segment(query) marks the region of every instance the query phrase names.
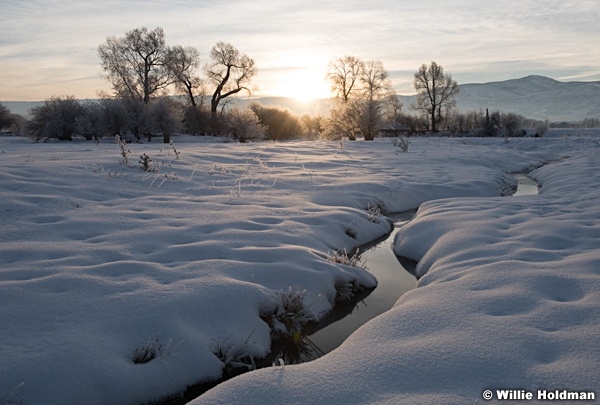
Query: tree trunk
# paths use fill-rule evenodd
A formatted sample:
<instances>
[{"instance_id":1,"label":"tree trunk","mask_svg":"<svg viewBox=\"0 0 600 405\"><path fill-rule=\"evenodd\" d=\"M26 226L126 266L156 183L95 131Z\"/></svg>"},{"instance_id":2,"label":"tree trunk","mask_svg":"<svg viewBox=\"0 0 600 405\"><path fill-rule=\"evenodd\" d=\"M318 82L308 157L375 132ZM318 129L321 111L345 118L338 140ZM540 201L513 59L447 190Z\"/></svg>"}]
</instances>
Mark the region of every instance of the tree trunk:
<instances>
[{"instance_id":1,"label":"tree trunk","mask_svg":"<svg viewBox=\"0 0 600 405\"><path fill-rule=\"evenodd\" d=\"M193 94L193 90L191 86L188 86L186 83L186 87L190 100L190 104L191 102L192 107L196 108L197 105L196 104L195 98Z\"/></svg>"}]
</instances>

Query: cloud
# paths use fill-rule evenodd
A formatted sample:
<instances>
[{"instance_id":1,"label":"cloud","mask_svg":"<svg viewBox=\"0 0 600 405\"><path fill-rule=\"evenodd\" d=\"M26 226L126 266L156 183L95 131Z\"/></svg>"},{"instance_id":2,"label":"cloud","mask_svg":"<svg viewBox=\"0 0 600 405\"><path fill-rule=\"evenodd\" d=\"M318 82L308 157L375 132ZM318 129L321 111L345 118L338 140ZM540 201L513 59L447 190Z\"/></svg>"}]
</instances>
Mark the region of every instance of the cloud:
<instances>
[{"instance_id":1,"label":"cloud","mask_svg":"<svg viewBox=\"0 0 600 405\"><path fill-rule=\"evenodd\" d=\"M390 0L348 1L296 0L215 1L179 0L170 1L110 0L101 2L85 0L4 0L0 22L4 34L0 41L0 77L11 77L11 95L37 99L63 93L59 87L69 83L68 88L90 95L99 90L108 90L108 84L98 79L99 65L96 49L109 36L121 36L129 30L142 26L164 28L168 43L197 47L204 63L211 47L218 41L230 42L255 59L260 71L258 86L266 92L272 88L268 73L274 69L326 69L327 60L344 55L354 55L364 59L380 59L388 70L396 72L393 76L397 89L408 89L412 81L412 74L421 64L435 60L454 76L468 82L483 78L519 77L534 72L563 77L592 77L589 66L600 66L600 53L595 39L600 37L600 4L594 0L563 1L549 0L542 5L536 0L511 0L484 3L472 0L441 1L437 0L394 1ZM36 93L30 85L32 78L38 85ZM7 90L3 88L0 97L5 99ZM19 96L19 86L25 91Z\"/></svg>"}]
</instances>

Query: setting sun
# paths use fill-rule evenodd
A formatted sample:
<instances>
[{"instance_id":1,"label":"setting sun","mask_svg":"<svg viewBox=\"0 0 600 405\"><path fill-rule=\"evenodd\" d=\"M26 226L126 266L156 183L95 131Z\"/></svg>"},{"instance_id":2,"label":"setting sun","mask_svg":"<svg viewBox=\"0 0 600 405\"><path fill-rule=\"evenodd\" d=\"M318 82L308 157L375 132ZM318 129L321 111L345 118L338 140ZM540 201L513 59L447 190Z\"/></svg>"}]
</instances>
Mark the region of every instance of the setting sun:
<instances>
[{"instance_id":1,"label":"setting sun","mask_svg":"<svg viewBox=\"0 0 600 405\"><path fill-rule=\"evenodd\" d=\"M303 69L291 72L279 81L277 87L273 89L273 93L278 96L293 98L302 101L310 101L310 100L330 97L330 92L329 85L324 78L325 74L323 71L307 69Z\"/></svg>"}]
</instances>

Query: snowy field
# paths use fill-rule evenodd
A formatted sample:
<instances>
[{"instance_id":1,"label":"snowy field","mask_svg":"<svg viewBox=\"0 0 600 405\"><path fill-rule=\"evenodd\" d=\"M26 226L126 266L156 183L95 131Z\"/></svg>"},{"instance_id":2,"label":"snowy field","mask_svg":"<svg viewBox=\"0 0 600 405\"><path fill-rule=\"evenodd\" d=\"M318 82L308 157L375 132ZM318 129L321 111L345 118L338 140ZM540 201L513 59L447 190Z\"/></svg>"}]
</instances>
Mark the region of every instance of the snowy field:
<instances>
[{"instance_id":1,"label":"snowy field","mask_svg":"<svg viewBox=\"0 0 600 405\"><path fill-rule=\"evenodd\" d=\"M197 399L197 403L393 403L450 404L479 402L484 389L599 390L600 374L600 137L591 131L564 138L563 131L541 139L411 139L409 153L400 153L388 138L372 142L220 143L212 138L174 137L175 148L158 143L131 144L128 166L114 142L32 143L21 138L0 137L0 404L141 404L174 394L199 381L218 378L233 353L264 357L269 351L271 329L259 316L276 313L282 292L303 292L308 314L317 318L331 310L337 296L377 284L368 271L332 261L338 249L353 249L390 232L390 225L373 207L394 213L420 207L415 219L397 234L395 253L418 260L419 287L402 296L394 308L363 326L336 350L314 362L261 369L225 382ZM542 184L539 196L500 197L516 184L507 173L539 168L531 174ZM153 171L144 172L137 161L143 153L152 157Z\"/></svg>"}]
</instances>

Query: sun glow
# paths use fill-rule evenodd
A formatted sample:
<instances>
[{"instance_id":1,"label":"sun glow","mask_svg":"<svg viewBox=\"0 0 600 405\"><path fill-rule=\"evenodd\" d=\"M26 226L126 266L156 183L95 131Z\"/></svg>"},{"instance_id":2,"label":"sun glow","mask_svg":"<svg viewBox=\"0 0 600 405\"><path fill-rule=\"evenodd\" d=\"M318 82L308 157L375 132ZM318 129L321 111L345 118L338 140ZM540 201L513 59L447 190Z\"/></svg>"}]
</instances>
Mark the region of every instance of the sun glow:
<instances>
[{"instance_id":1,"label":"sun glow","mask_svg":"<svg viewBox=\"0 0 600 405\"><path fill-rule=\"evenodd\" d=\"M286 77L282 78L274 92L278 96L293 98L305 102L316 99L325 98L330 97L330 92L329 85L324 78L324 71L304 69L300 70L291 71Z\"/></svg>"}]
</instances>

